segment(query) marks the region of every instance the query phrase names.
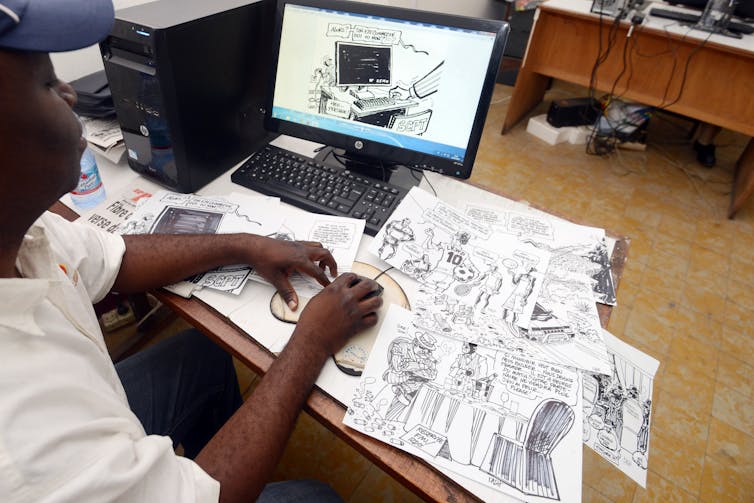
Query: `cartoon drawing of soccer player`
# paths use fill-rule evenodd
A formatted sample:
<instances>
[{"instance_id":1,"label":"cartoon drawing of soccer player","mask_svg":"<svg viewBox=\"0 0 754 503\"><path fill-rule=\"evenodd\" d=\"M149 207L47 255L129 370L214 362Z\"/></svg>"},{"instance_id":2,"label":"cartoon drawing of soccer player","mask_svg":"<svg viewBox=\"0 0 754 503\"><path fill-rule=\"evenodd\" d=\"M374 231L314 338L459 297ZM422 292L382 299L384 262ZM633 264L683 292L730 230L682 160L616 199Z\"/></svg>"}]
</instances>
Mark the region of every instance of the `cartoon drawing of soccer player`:
<instances>
[{"instance_id":1,"label":"cartoon drawing of soccer player","mask_svg":"<svg viewBox=\"0 0 754 503\"><path fill-rule=\"evenodd\" d=\"M481 306L480 312L484 314L489 304L490 297L499 293L503 283L503 276L498 269L498 265L493 263L476 281L481 287L475 303L475 308Z\"/></svg>"}]
</instances>

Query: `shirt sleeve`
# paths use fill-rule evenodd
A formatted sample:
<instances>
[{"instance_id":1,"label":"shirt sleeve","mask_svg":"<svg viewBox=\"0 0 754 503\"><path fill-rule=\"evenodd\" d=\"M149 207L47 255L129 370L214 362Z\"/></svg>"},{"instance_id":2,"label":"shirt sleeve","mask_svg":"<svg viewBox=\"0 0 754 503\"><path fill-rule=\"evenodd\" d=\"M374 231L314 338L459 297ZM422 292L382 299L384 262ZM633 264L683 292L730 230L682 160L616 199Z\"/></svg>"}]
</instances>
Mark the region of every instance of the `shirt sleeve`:
<instances>
[{"instance_id":1,"label":"shirt sleeve","mask_svg":"<svg viewBox=\"0 0 754 503\"><path fill-rule=\"evenodd\" d=\"M47 212L40 218L54 251L66 259L72 270L77 270L92 303L100 302L111 289L120 269L125 248L125 244L121 236L108 233L80 223L70 222L55 214Z\"/></svg>"}]
</instances>

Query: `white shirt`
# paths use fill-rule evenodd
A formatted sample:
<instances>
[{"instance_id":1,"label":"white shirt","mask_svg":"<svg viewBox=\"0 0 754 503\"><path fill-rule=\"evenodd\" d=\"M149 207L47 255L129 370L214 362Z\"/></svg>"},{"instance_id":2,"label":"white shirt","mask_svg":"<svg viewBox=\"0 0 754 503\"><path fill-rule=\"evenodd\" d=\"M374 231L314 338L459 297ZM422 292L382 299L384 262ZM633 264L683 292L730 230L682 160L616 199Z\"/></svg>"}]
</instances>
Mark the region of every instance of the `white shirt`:
<instances>
[{"instance_id":1,"label":"white shirt","mask_svg":"<svg viewBox=\"0 0 754 503\"><path fill-rule=\"evenodd\" d=\"M220 485L192 461L174 454L170 438L146 434L139 420L130 410L125 393L109 356L92 306L110 290L119 270L125 247L121 237L99 232L80 224L71 224L57 215L46 213L30 229L24 239L16 264L25 279L0 279L0 502L171 502L218 501Z\"/></svg>"}]
</instances>

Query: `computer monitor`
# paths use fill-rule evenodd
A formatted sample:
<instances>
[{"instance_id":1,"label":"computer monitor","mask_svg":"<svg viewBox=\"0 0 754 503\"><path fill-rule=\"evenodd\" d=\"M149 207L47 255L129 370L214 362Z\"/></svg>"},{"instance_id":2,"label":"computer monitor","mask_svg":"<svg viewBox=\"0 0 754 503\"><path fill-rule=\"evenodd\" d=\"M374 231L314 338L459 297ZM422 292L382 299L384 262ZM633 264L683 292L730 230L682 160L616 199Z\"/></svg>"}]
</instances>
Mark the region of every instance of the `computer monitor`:
<instances>
[{"instance_id":1,"label":"computer monitor","mask_svg":"<svg viewBox=\"0 0 754 503\"><path fill-rule=\"evenodd\" d=\"M508 32L508 25L501 21L479 19L364 3L335 0L278 0L272 79L265 125L268 130L313 141L343 150L347 158L357 160L348 167L397 165L431 170L461 178L470 177Z\"/></svg>"},{"instance_id":2,"label":"computer monitor","mask_svg":"<svg viewBox=\"0 0 754 503\"><path fill-rule=\"evenodd\" d=\"M734 16L746 21L754 19L754 0L738 0L738 1L734 8L733 14ZM704 10L709 0L665 0L665 2L674 5L678 5L696 9Z\"/></svg>"}]
</instances>

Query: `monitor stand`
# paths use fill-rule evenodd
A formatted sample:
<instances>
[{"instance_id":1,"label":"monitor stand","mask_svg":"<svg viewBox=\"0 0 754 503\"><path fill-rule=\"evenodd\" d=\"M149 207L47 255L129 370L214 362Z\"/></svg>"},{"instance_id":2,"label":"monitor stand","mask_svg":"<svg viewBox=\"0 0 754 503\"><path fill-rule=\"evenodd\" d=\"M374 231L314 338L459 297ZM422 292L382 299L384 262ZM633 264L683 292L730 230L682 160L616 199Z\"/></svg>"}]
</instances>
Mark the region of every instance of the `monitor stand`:
<instances>
[{"instance_id":1,"label":"monitor stand","mask_svg":"<svg viewBox=\"0 0 754 503\"><path fill-rule=\"evenodd\" d=\"M363 156L340 149L327 146L317 153L314 160L326 165L344 167L353 173L389 183L403 188L407 191L421 182L423 175L421 170L412 170L402 165L381 163L373 157Z\"/></svg>"}]
</instances>

